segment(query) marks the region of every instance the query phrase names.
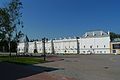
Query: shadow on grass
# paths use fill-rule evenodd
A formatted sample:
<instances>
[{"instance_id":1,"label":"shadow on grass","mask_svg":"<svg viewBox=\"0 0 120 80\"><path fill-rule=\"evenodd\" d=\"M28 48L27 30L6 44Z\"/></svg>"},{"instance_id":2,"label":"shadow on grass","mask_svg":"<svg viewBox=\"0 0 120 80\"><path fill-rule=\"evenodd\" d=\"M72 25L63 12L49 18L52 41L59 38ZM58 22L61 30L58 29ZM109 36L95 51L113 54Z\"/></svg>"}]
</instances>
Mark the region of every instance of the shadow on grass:
<instances>
[{"instance_id":1,"label":"shadow on grass","mask_svg":"<svg viewBox=\"0 0 120 80\"><path fill-rule=\"evenodd\" d=\"M55 71L56 70L60 70L57 68L46 67L40 66L26 65L21 65L13 64L5 62L0 62L0 79L3 80L14 80L23 78L37 74L45 72Z\"/></svg>"}]
</instances>

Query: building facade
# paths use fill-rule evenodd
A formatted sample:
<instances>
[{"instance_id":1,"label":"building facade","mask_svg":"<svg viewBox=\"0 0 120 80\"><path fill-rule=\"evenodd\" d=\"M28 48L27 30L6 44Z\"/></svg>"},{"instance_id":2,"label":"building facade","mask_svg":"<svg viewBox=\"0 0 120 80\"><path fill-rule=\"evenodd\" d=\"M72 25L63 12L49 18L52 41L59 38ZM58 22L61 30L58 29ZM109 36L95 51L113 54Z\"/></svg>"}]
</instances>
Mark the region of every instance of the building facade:
<instances>
[{"instance_id":1,"label":"building facade","mask_svg":"<svg viewBox=\"0 0 120 80\"><path fill-rule=\"evenodd\" d=\"M79 37L69 38L71 37L67 38L59 39L49 40L45 42L45 49L46 53L55 54L110 54L111 49L110 48L110 36L108 31L107 33L103 31L89 31L91 32L86 32L83 36ZM34 53L35 48L37 51L37 53L43 53L43 46L44 46L42 42L43 41L35 41L33 42L28 42L28 46L26 46L26 43L25 45L26 42L22 42L18 44L18 53L24 53L26 48L27 47L28 49L28 53Z\"/></svg>"},{"instance_id":2,"label":"building facade","mask_svg":"<svg viewBox=\"0 0 120 80\"><path fill-rule=\"evenodd\" d=\"M111 53L116 54L120 54L120 38L115 38L111 43Z\"/></svg>"}]
</instances>

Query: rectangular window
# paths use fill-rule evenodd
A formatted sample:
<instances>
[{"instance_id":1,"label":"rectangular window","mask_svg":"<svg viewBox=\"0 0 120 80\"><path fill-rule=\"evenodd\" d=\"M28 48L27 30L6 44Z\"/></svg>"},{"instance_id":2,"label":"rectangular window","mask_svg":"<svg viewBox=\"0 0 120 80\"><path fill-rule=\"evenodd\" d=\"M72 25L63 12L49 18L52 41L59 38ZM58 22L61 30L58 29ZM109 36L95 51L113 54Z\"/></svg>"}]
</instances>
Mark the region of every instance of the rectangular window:
<instances>
[{"instance_id":1,"label":"rectangular window","mask_svg":"<svg viewBox=\"0 0 120 80\"><path fill-rule=\"evenodd\" d=\"M106 47L104 44L104 49Z\"/></svg>"},{"instance_id":2,"label":"rectangular window","mask_svg":"<svg viewBox=\"0 0 120 80\"><path fill-rule=\"evenodd\" d=\"M120 44L113 44L113 49L120 49Z\"/></svg>"},{"instance_id":3,"label":"rectangular window","mask_svg":"<svg viewBox=\"0 0 120 80\"><path fill-rule=\"evenodd\" d=\"M97 47L98 49L98 44Z\"/></svg>"},{"instance_id":4,"label":"rectangular window","mask_svg":"<svg viewBox=\"0 0 120 80\"><path fill-rule=\"evenodd\" d=\"M82 52L85 53L85 51Z\"/></svg>"},{"instance_id":5,"label":"rectangular window","mask_svg":"<svg viewBox=\"0 0 120 80\"><path fill-rule=\"evenodd\" d=\"M85 49L85 44L84 47Z\"/></svg>"},{"instance_id":6,"label":"rectangular window","mask_svg":"<svg viewBox=\"0 0 120 80\"><path fill-rule=\"evenodd\" d=\"M89 47L92 48L92 46Z\"/></svg>"},{"instance_id":7,"label":"rectangular window","mask_svg":"<svg viewBox=\"0 0 120 80\"><path fill-rule=\"evenodd\" d=\"M113 50L113 53L116 53L116 50Z\"/></svg>"}]
</instances>

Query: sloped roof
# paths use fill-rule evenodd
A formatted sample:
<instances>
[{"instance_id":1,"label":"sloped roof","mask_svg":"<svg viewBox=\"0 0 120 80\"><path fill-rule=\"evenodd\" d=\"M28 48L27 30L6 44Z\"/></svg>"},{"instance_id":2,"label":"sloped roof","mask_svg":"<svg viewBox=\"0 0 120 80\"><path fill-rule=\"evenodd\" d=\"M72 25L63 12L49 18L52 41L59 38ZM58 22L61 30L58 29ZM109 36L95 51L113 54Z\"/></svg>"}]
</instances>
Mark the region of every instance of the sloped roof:
<instances>
[{"instance_id":1,"label":"sloped roof","mask_svg":"<svg viewBox=\"0 0 120 80\"><path fill-rule=\"evenodd\" d=\"M103 31L89 31L91 32L87 32L81 37L105 37L109 36L109 34Z\"/></svg>"}]
</instances>

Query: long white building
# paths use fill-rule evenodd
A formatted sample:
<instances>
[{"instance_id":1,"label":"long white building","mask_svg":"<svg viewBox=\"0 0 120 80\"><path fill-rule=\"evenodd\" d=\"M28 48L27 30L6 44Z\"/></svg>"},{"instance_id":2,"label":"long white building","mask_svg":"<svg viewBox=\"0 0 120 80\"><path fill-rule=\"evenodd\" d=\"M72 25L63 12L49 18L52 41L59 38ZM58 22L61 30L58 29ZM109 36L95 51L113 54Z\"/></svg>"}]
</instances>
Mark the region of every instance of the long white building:
<instances>
[{"instance_id":1,"label":"long white building","mask_svg":"<svg viewBox=\"0 0 120 80\"><path fill-rule=\"evenodd\" d=\"M89 31L91 32L86 32L83 36L79 37L70 38L69 36L69 38L59 39L49 40L45 42L45 49L46 53L55 54L91 54L89 53L94 54L110 54L110 36L108 31L107 33L103 31ZM37 53L43 53L43 49L44 45L43 46L42 39L41 41L27 42L25 41L18 43L18 53L26 53L24 52L30 53L34 53L35 48L37 51Z\"/></svg>"}]
</instances>

